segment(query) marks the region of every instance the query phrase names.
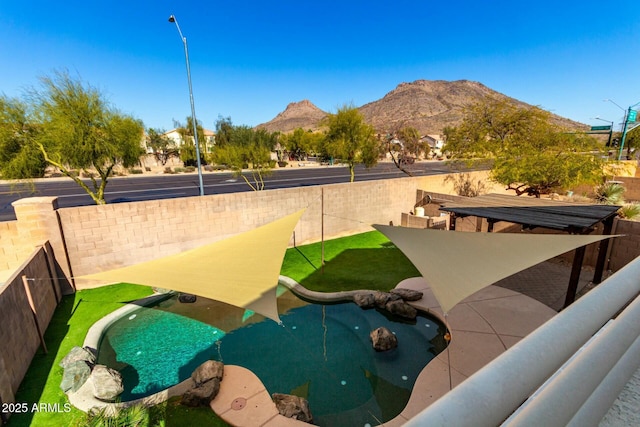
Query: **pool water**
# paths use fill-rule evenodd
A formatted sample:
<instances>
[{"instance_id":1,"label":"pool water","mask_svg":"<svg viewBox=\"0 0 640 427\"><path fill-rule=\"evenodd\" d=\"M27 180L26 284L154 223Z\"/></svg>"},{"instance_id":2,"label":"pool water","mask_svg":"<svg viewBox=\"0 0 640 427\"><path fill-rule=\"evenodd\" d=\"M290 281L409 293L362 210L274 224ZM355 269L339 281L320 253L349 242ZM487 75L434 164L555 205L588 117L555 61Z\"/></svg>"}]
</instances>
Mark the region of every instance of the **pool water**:
<instances>
[{"instance_id":1,"label":"pool water","mask_svg":"<svg viewBox=\"0 0 640 427\"><path fill-rule=\"evenodd\" d=\"M100 345L98 362L117 369L122 373L125 385L122 401L143 397L167 388L189 377L194 369L206 360L212 359L248 368L260 378L270 393L294 394L308 399L314 422L321 426L355 426L376 425L394 418L405 408L417 376L431 359L445 348L443 324L428 316L419 315L415 322L400 322L374 309L364 310L352 303L326 305L305 303L287 291L278 298L283 326L257 315L222 303L201 298L194 304L181 304L174 296L151 308L142 308L118 320L107 329ZM381 326L389 328L398 337L398 348L385 352L376 352L372 347L368 333Z\"/></svg>"}]
</instances>

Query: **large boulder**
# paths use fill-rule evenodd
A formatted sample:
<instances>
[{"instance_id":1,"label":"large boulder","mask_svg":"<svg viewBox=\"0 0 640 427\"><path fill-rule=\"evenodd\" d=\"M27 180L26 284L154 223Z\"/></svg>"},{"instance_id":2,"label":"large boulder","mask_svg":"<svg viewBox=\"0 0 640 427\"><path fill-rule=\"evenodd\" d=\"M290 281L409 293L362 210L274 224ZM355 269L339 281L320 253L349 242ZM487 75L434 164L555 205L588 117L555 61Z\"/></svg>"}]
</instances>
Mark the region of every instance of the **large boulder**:
<instances>
[{"instance_id":1,"label":"large boulder","mask_svg":"<svg viewBox=\"0 0 640 427\"><path fill-rule=\"evenodd\" d=\"M87 365L91 366L95 365L96 361L96 357L93 351L85 346L85 348L77 346L74 346L64 358L59 362L59 366L65 369L72 364L78 361L84 361Z\"/></svg>"},{"instance_id":2,"label":"large boulder","mask_svg":"<svg viewBox=\"0 0 640 427\"><path fill-rule=\"evenodd\" d=\"M216 397L219 392L220 386L220 380L217 378L213 378L200 385L196 385L187 391L182 395L181 402L184 405L192 407L205 406L209 406L212 400Z\"/></svg>"},{"instance_id":3,"label":"large boulder","mask_svg":"<svg viewBox=\"0 0 640 427\"><path fill-rule=\"evenodd\" d=\"M313 421L308 402L306 399L293 395L273 393L272 398L280 414L286 417L294 419L308 423L312 423Z\"/></svg>"},{"instance_id":4,"label":"large boulder","mask_svg":"<svg viewBox=\"0 0 640 427\"><path fill-rule=\"evenodd\" d=\"M398 343L397 338L389 329L384 327L381 327L374 330L370 333L370 337L372 342L373 348L377 351L385 351L390 350L397 347Z\"/></svg>"},{"instance_id":5,"label":"large boulder","mask_svg":"<svg viewBox=\"0 0 640 427\"><path fill-rule=\"evenodd\" d=\"M423 296L423 292L418 291L409 289L401 288L395 288L390 291L390 293L398 295L405 301L416 301L420 300Z\"/></svg>"},{"instance_id":6,"label":"large boulder","mask_svg":"<svg viewBox=\"0 0 640 427\"><path fill-rule=\"evenodd\" d=\"M373 293L369 292L361 292L353 295L353 300L355 304L362 308L370 308L374 307L375 303L375 298Z\"/></svg>"},{"instance_id":7,"label":"large boulder","mask_svg":"<svg viewBox=\"0 0 640 427\"><path fill-rule=\"evenodd\" d=\"M192 407L203 406L208 406L213 399L217 396L220 388L220 383L223 378L224 368L224 364L221 362L210 360L205 362L195 369L191 376L194 383L193 387L183 394L181 401L182 404Z\"/></svg>"},{"instance_id":8,"label":"large boulder","mask_svg":"<svg viewBox=\"0 0 640 427\"><path fill-rule=\"evenodd\" d=\"M60 386L64 393L72 392L76 392L88 379L91 373L91 367L83 359L70 362L66 362L62 380Z\"/></svg>"},{"instance_id":9,"label":"large boulder","mask_svg":"<svg viewBox=\"0 0 640 427\"><path fill-rule=\"evenodd\" d=\"M122 376L119 372L104 365L95 365L91 373L91 377L93 385L93 395L98 399L105 401L112 401L124 391Z\"/></svg>"},{"instance_id":10,"label":"large boulder","mask_svg":"<svg viewBox=\"0 0 640 427\"><path fill-rule=\"evenodd\" d=\"M209 360L200 365L192 374L191 376L197 387L213 379L217 379L221 382L223 377L224 371L224 363L212 360Z\"/></svg>"},{"instance_id":11,"label":"large boulder","mask_svg":"<svg viewBox=\"0 0 640 427\"><path fill-rule=\"evenodd\" d=\"M415 319L417 316L417 309L400 299L401 300L390 301L386 304L385 309L389 312L395 315L408 319Z\"/></svg>"}]
</instances>

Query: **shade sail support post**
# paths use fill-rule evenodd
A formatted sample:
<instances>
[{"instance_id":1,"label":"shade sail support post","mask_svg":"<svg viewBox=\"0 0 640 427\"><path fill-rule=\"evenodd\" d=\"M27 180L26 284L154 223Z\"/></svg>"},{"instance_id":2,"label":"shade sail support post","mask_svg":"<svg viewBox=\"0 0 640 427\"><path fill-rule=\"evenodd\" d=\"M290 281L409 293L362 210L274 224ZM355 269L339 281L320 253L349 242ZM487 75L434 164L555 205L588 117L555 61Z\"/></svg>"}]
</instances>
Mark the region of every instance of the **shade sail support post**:
<instances>
[{"instance_id":1,"label":"shade sail support post","mask_svg":"<svg viewBox=\"0 0 640 427\"><path fill-rule=\"evenodd\" d=\"M567 308L570 304L574 302L576 294L583 262L586 250L586 246L581 246L575 250L570 278L567 292L563 308Z\"/></svg>"},{"instance_id":2,"label":"shade sail support post","mask_svg":"<svg viewBox=\"0 0 640 427\"><path fill-rule=\"evenodd\" d=\"M602 282L602 278L605 264L606 264L610 239L605 239L600 241L598 251L598 255L594 275L592 280L594 284L598 284ZM611 235L613 227L615 216L611 216L602 222L604 227L602 234L605 235Z\"/></svg>"}]
</instances>

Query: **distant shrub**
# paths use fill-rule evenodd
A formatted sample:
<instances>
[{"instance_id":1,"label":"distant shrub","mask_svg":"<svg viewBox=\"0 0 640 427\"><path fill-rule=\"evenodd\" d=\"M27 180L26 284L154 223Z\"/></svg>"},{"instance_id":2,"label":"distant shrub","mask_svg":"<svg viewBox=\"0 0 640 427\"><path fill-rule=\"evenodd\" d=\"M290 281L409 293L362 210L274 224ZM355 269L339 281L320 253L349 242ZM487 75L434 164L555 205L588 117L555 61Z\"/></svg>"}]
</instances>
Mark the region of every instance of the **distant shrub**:
<instances>
[{"instance_id":1,"label":"distant shrub","mask_svg":"<svg viewBox=\"0 0 640 427\"><path fill-rule=\"evenodd\" d=\"M640 203L630 203L622 206L618 211L618 215L624 219L635 220L640 219Z\"/></svg>"},{"instance_id":2,"label":"distant shrub","mask_svg":"<svg viewBox=\"0 0 640 427\"><path fill-rule=\"evenodd\" d=\"M143 173L142 169L134 168L129 171L132 174L141 174Z\"/></svg>"},{"instance_id":3,"label":"distant shrub","mask_svg":"<svg viewBox=\"0 0 640 427\"><path fill-rule=\"evenodd\" d=\"M165 167L163 173L168 174L172 174L174 173L171 167Z\"/></svg>"},{"instance_id":4,"label":"distant shrub","mask_svg":"<svg viewBox=\"0 0 640 427\"><path fill-rule=\"evenodd\" d=\"M278 161L278 166L281 167L286 167L288 164L288 162L286 161Z\"/></svg>"},{"instance_id":5,"label":"distant shrub","mask_svg":"<svg viewBox=\"0 0 640 427\"><path fill-rule=\"evenodd\" d=\"M145 171L147 172L151 172L151 168L149 167L145 167Z\"/></svg>"},{"instance_id":6,"label":"distant shrub","mask_svg":"<svg viewBox=\"0 0 640 427\"><path fill-rule=\"evenodd\" d=\"M185 172L194 172L196 169L196 167L192 166L188 166L184 168Z\"/></svg>"},{"instance_id":7,"label":"distant shrub","mask_svg":"<svg viewBox=\"0 0 640 427\"><path fill-rule=\"evenodd\" d=\"M475 197L485 193L487 189L485 183L481 179L473 180L470 174L465 173L447 176L444 181L446 183L451 182L458 196Z\"/></svg>"},{"instance_id":8,"label":"distant shrub","mask_svg":"<svg viewBox=\"0 0 640 427\"><path fill-rule=\"evenodd\" d=\"M175 167L174 170L175 173L181 173L185 172L185 168L181 167Z\"/></svg>"}]
</instances>

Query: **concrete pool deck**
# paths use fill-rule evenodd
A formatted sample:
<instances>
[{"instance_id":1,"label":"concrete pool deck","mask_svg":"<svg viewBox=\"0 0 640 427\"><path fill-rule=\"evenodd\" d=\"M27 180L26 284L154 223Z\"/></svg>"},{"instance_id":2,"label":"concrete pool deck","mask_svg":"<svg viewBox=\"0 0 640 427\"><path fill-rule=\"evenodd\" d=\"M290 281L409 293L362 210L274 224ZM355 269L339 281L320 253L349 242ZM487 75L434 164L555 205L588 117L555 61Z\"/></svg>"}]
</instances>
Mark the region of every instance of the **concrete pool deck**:
<instances>
[{"instance_id":1,"label":"concrete pool deck","mask_svg":"<svg viewBox=\"0 0 640 427\"><path fill-rule=\"evenodd\" d=\"M556 314L554 310L543 304L518 292L496 286L489 286L464 300L451 310L446 319L452 335L451 345L425 367L417 379L410 398L404 410L395 418L381 425L388 427L401 426L440 397ZM226 422L234 426L259 426L269 427L310 425L299 421L286 418L279 415L269 393L259 379L249 370L236 366L225 366L225 371L219 394L211 403L211 408ZM423 311L431 313L442 320L444 315L424 278L410 278L399 283L396 287L423 291L423 298L411 304Z\"/></svg>"}]
</instances>

